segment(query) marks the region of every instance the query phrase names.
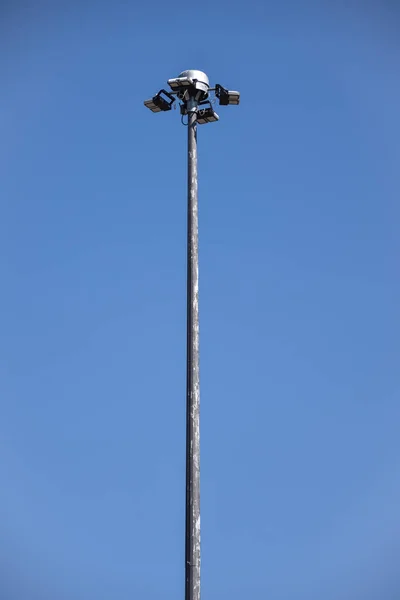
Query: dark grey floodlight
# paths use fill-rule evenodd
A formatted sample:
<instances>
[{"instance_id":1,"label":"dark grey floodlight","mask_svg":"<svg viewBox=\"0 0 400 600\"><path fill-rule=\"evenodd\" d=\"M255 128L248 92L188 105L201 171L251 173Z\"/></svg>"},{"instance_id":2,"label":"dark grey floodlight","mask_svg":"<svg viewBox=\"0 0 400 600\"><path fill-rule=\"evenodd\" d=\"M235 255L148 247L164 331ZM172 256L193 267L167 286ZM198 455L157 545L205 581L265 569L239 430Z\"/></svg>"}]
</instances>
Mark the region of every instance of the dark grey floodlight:
<instances>
[{"instance_id":1,"label":"dark grey floodlight","mask_svg":"<svg viewBox=\"0 0 400 600\"><path fill-rule=\"evenodd\" d=\"M199 125L218 121L220 119L219 118L218 114L214 111L212 107L211 106L204 109L200 108L199 107L197 114L197 122Z\"/></svg>"},{"instance_id":2,"label":"dark grey floodlight","mask_svg":"<svg viewBox=\"0 0 400 600\"><path fill-rule=\"evenodd\" d=\"M236 91L228 90L219 84L217 84L215 88L215 94L219 101L219 105L238 105L240 101L240 93Z\"/></svg>"},{"instance_id":3,"label":"dark grey floodlight","mask_svg":"<svg viewBox=\"0 0 400 600\"><path fill-rule=\"evenodd\" d=\"M175 101L174 96L165 90L163 89L152 98L144 102L144 105L148 108L153 112L163 112L171 110L172 106Z\"/></svg>"}]
</instances>

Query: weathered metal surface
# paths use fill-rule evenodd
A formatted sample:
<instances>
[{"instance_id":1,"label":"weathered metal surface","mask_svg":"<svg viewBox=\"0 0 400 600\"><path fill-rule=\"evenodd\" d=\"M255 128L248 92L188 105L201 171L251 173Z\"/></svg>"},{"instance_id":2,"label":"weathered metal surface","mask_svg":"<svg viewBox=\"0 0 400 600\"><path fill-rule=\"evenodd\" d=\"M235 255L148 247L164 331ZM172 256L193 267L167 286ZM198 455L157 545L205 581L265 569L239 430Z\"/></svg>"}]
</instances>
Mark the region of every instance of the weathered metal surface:
<instances>
[{"instance_id":1,"label":"weathered metal surface","mask_svg":"<svg viewBox=\"0 0 400 600\"><path fill-rule=\"evenodd\" d=\"M185 573L186 577L185 594L185 600L200 600L200 402L199 367L199 284L198 261L198 187L197 164L197 123L196 102L192 102L189 108L188 121L188 233L187 248L187 422L186 457L186 514Z\"/></svg>"}]
</instances>

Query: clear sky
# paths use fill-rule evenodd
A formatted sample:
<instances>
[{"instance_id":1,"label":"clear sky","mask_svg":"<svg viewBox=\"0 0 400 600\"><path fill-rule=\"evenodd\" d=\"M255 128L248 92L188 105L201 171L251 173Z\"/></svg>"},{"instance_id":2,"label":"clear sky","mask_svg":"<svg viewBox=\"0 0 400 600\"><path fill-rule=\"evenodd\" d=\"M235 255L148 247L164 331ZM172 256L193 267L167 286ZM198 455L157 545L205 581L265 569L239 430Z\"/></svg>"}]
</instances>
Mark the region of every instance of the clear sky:
<instances>
[{"instance_id":1,"label":"clear sky","mask_svg":"<svg viewBox=\"0 0 400 600\"><path fill-rule=\"evenodd\" d=\"M217 2L209 4L90 2L4 2L0 10L0 207L0 453L0 597L6 600L178 600L184 594L186 131L177 112L153 115L142 102L188 67L206 71L211 81L242 91L241 106L219 109L220 123L199 127L200 271L202 443L202 595L205 600L397 600L400 596L400 439L399 312L400 11L395 2Z\"/></svg>"}]
</instances>

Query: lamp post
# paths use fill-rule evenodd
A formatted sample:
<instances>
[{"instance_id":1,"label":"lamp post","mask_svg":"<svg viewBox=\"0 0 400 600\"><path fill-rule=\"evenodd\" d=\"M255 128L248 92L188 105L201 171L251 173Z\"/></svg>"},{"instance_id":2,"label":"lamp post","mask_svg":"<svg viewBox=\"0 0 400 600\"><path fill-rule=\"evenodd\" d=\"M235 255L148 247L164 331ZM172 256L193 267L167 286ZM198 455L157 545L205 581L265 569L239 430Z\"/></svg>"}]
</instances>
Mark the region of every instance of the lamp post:
<instances>
[{"instance_id":1,"label":"lamp post","mask_svg":"<svg viewBox=\"0 0 400 600\"><path fill-rule=\"evenodd\" d=\"M219 120L208 94L213 91L220 105L239 104L240 96L238 92L229 91L218 84L214 88L210 88L208 76L204 73L196 70L189 70L181 73L178 78L168 79L168 84L172 91L168 92L163 89L143 104L153 112L165 112L171 110L176 100L180 103L181 121L188 126L188 213L187 236L187 370L186 393L186 513L185 536L185 600L200 600L200 390L199 367L199 286L198 263L198 184L197 161L197 126ZM184 116L188 121L184 123Z\"/></svg>"}]
</instances>

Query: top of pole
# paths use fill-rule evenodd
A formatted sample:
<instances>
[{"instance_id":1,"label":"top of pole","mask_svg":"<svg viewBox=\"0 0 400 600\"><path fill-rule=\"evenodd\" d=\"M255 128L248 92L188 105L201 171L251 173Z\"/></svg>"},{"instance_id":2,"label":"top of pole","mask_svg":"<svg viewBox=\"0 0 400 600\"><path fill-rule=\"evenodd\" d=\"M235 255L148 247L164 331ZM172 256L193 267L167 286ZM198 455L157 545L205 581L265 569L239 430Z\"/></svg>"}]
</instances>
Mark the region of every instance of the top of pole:
<instances>
[{"instance_id":1,"label":"top of pole","mask_svg":"<svg viewBox=\"0 0 400 600\"><path fill-rule=\"evenodd\" d=\"M181 72L178 77L181 78L189 78L193 80L197 80L199 82L205 84L209 89L209 79L207 75L203 72L199 70L186 70L182 72Z\"/></svg>"},{"instance_id":2,"label":"top of pole","mask_svg":"<svg viewBox=\"0 0 400 600\"><path fill-rule=\"evenodd\" d=\"M180 76L169 79L167 83L171 89L171 92L162 89L154 96L144 102L144 105L153 112L161 112L170 111L177 99L180 104L180 108L181 116L187 115L189 110L194 110L197 106L201 106L201 119L196 120L198 124L202 124L217 121L219 118L214 110L213 105L218 99L220 105L224 106L229 105L238 105L240 101L240 93L226 88L219 84L214 87L210 87L210 82L207 74L202 71L193 69L181 71ZM209 98L209 92L214 92L215 96L211 101ZM188 106L188 101L191 106Z\"/></svg>"},{"instance_id":3,"label":"top of pole","mask_svg":"<svg viewBox=\"0 0 400 600\"><path fill-rule=\"evenodd\" d=\"M208 76L203 72L199 70L186 70L181 72L179 76L168 80L168 84L174 93L177 93L180 99L186 98L190 95L197 95L199 101L205 100L207 99L210 86Z\"/></svg>"}]
</instances>

